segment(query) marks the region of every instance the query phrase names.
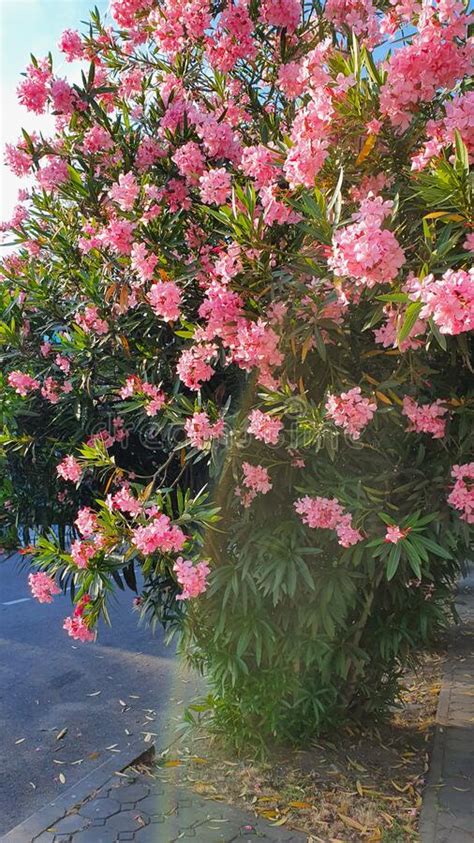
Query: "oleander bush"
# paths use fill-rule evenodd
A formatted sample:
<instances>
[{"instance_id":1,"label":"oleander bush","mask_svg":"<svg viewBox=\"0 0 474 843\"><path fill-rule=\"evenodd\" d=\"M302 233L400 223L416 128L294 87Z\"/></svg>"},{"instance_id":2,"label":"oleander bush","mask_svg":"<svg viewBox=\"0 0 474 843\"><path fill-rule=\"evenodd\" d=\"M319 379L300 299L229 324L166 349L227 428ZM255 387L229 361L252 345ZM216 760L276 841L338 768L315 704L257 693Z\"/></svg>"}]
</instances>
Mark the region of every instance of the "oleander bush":
<instances>
[{"instance_id":1,"label":"oleander bush","mask_svg":"<svg viewBox=\"0 0 474 843\"><path fill-rule=\"evenodd\" d=\"M111 21L92 11L86 32L65 31L59 48L82 68L80 85L55 74L52 58L32 59L18 88L19 101L30 111L55 115L53 136L26 133L5 151L8 165L26 181L11 220L3 225L8 249L1 265L2 459L3 542L24 544L32 559L31 589L42 603L69 587L75 607L63 625L74 639L91 641L116 587L137 590L136 609L150 621L179 634L182 653L207 676L211 694L187 716L211 715L212 724L238 745L264 746L269 739L301 740L348 717L375 717L394 700L405 664L447 623L452 586L468 551L474 507L472 327L474 315L472 155L474 151L471 15L465 2L429 2L254 0L229 3L204 0L111 0Z\"/></svg>"}]
</instances>

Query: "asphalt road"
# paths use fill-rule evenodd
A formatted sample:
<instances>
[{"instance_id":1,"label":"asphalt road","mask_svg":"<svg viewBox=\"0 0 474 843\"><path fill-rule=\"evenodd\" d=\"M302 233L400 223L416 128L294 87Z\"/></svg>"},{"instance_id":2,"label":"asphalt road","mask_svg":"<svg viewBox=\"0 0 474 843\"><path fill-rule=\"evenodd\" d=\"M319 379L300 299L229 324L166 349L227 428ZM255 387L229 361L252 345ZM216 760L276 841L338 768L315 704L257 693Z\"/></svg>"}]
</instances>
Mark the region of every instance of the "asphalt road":
<instances>
[{"instance_id":1,"label":"asphalt road","mask_svg":"<svg viewBox=\"0 0 474 843\"><path fill-rule=\"evenodd\" d=\"M137 615L132 610L133 592L119 593L117 605L111 607L112 628L100 627L98 643L92 644L75 643L62 628L63 619L72 611L69 597L57 596L52 605L42 605L30 598L26 570L21 570L18 557L0 562L0 835L9 830L81 778L115 752L118 768L128 746L140 739L145 750L150 745L147 733L163 747L172 739L173 730L183 709L183 697L193 693L194 680L180 671L172 649L165 647L161 631L153 635L147 628L137 626ZM67 728L66 735L58 740L57 733Z\"/></svg>"}]
</instances>

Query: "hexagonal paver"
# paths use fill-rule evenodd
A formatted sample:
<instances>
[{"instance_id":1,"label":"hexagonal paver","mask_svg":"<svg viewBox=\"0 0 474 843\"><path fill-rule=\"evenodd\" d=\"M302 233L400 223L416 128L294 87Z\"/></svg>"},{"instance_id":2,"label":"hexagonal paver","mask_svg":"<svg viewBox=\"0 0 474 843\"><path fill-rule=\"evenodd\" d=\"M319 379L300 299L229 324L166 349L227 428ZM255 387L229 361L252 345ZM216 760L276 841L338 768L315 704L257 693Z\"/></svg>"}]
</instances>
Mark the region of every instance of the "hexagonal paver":
<instances>
[{"instance_id":1,"label":"hexagonal paver","mask_svg":"<svg viewBox=\"0 0 474 843\"><path fill-rule=\"evenodd\" d=\"M135 808L133 811L121 811L120 813L110 817L107 822L106 826L108 830L113 830L117 832L132 832L144 826L140 814ZM143 820L146 824L148 821L146 817L142 817Z\"/></svg>"},{"instance_id":2,"label":"hexagonal paver","mask_svg":"<svg viewBox=\"0 0 474 843\"><path fill-rule=\"evenodd\" d=\"M163 797L163 793L156 793L154 790L151 795L140 801L139 805L140 813L150 814L150 816L165 809L165 805L167 808L171 807L171 801L170 797Z\"/></svg>"},{"instance_id":3,"label":"hexagonal paver","mask_svg":"<svg viewBox=\"0 0 474 843\"><path fill-rule=\"evenodd\" d=\"M115 791L112 798L117 799L122 802L132 803L136 803L150 795L150 786L142 783L134 783L129 785L120 785Z\"/></svg>"},{"instance_id":4,"label":"hexagonal paver","mask_svg":"<svg viewBox=\"0 0 474 843\"><path fill-rule=\"evenodd\" d=\"M73 835L73 843L116 843L117 839L117 834L113 831L108 831L104 829L91 828Z\"/></svg>"},{"instance_id":5,"label":"hexagonal paver","mask_svg":"<svg viewBox=\"0 0 474 843\"><path fill-rule=\"evenodd\" d=\"M84 829L89 824L89 820L87 818L83 817L76 813L67 815L62 819L56 822L54 826L57 834L70 834Z\"/></svg>"},{"instance_id":6,"label":"hexagonal paver","mask_svg":"<svg viewBox=\"0 0 474 843\"><path fill-rule=\"evenodd\" d=\"M79 810L81 816L91 819L106 819L119 812L121 807L120 802L110 798L94 800L90 802L86 802Z\"/></svg>"}]
</instances>

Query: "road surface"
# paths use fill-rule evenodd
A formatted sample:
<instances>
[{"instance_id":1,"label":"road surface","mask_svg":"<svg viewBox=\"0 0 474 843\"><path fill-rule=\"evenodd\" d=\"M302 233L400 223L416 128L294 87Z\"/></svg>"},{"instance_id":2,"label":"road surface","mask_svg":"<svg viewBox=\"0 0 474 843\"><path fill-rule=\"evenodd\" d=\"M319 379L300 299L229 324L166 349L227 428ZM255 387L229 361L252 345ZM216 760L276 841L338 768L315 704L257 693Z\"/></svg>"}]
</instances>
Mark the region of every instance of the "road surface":
<instances>
[{"instance_id":1,"label":"road surface","mask_svg":"<svg viewBox=\"0 0 474 843\"><path fill-rule=\"evenodd\" d=\"M183 709L183 699L194 687L193 680L180 672L172 649L165 647L161 631L153 635L147 628L137 626L137 615L132 610L133 592L119 593L117 605L111 607L112 628L100 627L98 644L74 642L62 629L63 620L71 611L70 598L60 595L49 605L42 605L31 599L27 584L27 569L21 570L24 561L16 557L0 562L0 836L19 823L115 753L119 767L120 756L133 741L157 738L160 746L166 746ZM66 732L58 741L57 736L65 728Z\"/></svg>"}]
</instances>

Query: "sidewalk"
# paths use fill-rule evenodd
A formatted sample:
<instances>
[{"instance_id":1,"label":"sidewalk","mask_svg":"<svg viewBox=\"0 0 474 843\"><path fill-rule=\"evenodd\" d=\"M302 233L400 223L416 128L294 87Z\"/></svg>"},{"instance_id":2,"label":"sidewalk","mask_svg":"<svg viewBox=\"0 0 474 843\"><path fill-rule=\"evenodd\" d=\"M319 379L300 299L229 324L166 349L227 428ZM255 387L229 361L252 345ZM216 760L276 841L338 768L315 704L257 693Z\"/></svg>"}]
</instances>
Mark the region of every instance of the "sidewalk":
<instances>
[{"instance_id":1,"label":"sidewalk","mask_svg":"<svg viewBox=\"0 0 474 843\"><path fill-rule=\"evenodd\" d=\"M233 843L254 843L257 839L269 843L306 843L307 835L273 826L237 808L215 801L207 800L182 787L155 780L149 776L131 772L130 775L112 775L105 784L81 803L50 811L46 827L33 818L7 834L2 840L6 843L116 843L120 841L135 841L139 843Z\"/></svg>"},{"instance_id":2,"label":"sidewalk","mask_svg":"<svg viewBox=\"0 0 474 843\"><path fill-rule=\"evenodd\" d=\"M457 600L457 607L463 623L455 634L448 654L437 714L437 725L427 785L425 790L420 825L420 835L422 843L473 843L474 839L474 572L461 583Z\"/></svg>"}]
</instances>

